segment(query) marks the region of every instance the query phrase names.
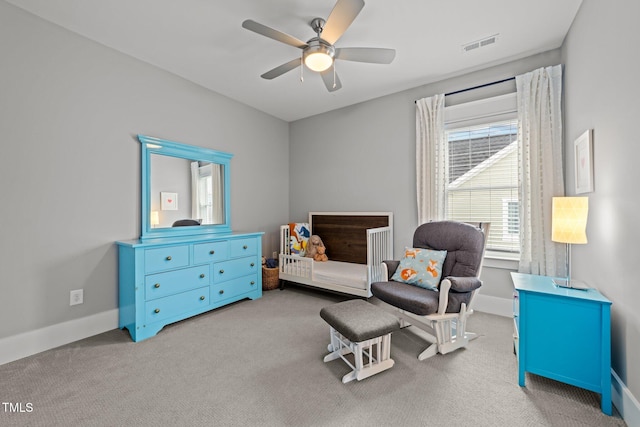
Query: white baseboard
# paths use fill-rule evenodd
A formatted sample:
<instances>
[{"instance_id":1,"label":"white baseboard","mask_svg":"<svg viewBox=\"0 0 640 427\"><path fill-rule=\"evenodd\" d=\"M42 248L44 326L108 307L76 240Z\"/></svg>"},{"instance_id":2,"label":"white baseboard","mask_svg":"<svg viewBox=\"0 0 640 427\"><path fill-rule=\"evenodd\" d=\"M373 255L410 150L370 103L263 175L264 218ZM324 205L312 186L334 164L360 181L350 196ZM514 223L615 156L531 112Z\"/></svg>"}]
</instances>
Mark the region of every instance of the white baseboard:
<instances>
[{"instance_id":1,"label":"white baseboard","mask_svg":"<svg viewBox=\"0 0 640 427\"><path fill-rule=\"evenodd\" d=\"M49 326L36 330L0 339L0 365L7 363L63 345L114 329L118 328L118 308L105 312Z\"/></svg>"},{"instance_id":2,"label":"white baseboard","mask_svg":"<svg viewBox=\"0 0 640 427\"><path fill-rule=\"evenodd\" d=\"M618 411L628 427L640 427L640 404L612 368L612 403Z\"/></svg>"},{"instance_id":3,"label":"white baseboard","mask_svg":"<svg viewBox=\"0 0 640 427\"><path fill-rule=\"evenodd\" d=\"M513 300L511 299L502 298L484 295L480 293L475 298L473 302L473 309L477 311L493 314L505 317L513 317Z\"/></svg>"}]
</instances>

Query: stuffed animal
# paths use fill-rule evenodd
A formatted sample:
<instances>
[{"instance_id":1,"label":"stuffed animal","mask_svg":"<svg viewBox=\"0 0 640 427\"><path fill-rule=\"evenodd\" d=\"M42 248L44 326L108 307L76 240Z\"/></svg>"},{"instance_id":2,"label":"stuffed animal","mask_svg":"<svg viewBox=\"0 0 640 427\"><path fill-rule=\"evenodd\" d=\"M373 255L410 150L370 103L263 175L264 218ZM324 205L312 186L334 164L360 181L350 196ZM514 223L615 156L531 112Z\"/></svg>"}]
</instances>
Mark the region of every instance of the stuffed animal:
<instances>
[{"instance_id":1,"label":"stuffed animal","mask_svg":"<svg viewBox=\"0 0 640 427\"><path fill-rule=\"evenodd\" d=\"M310 258L314 258L317 253L317 248L319 247L323 247L324 249L324 245L321 239L318 235L312 235L308 240L306 249L305 256Z\"/></svg>"},{"instance_id":2,"label":"stuffed animal","mask_svg":"<svg viewBox=\"0 0 640 427\"><path fill-rule=\"evenodd\" d=\"M324 246L318 246L316 249L316 253L313 258L316 262L317 261L321 262L328 261L328 257L325 253L326 249Z\"/></svg>"}]
</instances>

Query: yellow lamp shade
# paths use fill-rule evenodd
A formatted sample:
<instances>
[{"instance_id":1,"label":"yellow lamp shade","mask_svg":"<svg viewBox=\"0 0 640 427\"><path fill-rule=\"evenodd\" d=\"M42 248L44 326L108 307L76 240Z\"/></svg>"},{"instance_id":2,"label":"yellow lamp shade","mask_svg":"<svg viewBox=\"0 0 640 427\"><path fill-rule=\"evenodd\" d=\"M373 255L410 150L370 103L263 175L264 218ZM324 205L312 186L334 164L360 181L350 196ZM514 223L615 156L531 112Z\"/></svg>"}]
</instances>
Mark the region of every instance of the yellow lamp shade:
<instances>
[{"instance_id":1,"label":"yellow lamp shade","mask_svg":"<svg viewBox=\"0 0 640 427\"><path fill-rule=\"evenodd\" d=\"M583 244L587 243L586 229L588 213L588 197L554 197L552 200L552 241L556 242L574 244Z\"/></svg>"}]
</instances>

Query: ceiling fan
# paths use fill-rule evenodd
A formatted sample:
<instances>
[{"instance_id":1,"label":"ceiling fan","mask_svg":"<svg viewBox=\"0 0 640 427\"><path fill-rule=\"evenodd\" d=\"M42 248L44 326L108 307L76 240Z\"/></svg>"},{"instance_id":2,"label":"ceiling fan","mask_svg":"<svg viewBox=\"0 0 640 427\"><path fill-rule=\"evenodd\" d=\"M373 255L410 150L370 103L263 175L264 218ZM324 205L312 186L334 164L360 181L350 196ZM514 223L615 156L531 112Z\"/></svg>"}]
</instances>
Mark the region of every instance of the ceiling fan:
<instances>
[{"instance_id":1,"label":"ceiling fan","mask_svg":"<svg viewBox=\"0 0 640 427\"><path fill-rule=\"evenodd\" d=\"M242 26L247 29L280 42L293 46L302 50L302 55L275 68L261 75L261 77L270 80L294 69L303 64L311 70L320 73L325 85L331 93L343 87L335 71L335 59L369 63L388 64L392 62L395 56L395 49L358 47L350 48L336 48L334 45L355 19L364 6L364 0L338 0L326 21L321 18L315 18L309 23L317 36L305 42L287 34L271 28L250 19L243 21Z\"/></svg>"}]
</instances>

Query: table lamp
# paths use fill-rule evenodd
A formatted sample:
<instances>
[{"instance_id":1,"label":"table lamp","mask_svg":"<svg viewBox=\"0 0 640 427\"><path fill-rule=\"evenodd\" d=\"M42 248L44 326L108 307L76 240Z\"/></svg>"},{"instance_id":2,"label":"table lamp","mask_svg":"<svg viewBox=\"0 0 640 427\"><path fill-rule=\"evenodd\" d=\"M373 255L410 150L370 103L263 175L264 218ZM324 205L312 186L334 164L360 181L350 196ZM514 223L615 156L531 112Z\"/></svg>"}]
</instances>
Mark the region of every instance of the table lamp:
<instances>
[{"instance_id":1,"label":"table lamp","mask_svg":"<svg viewBox=\"0 0 640 427\"><path fill-rule=\"evenodd\" d=\"M157 211L151 211L150 220L151 227L154 228L158 225L159 225L159 212Z\"/></svg>"},{"instance_id":2,"label":"table lamp","mask_svg":"<svg viewBox=\"0 0 640 427\"><path fill-rule=\"evenodd\" d=\"M571 288L585 289L585 287L580 285L576 282L571 280L571 255L570 248L571 244L587 244L586 228L588 213L588 197L553 197L552 202L552 241L566 244L566 257L567 263L566 267L567 278L555 279L553 281L556 286Z\"/></svg>"}]
</instances>

